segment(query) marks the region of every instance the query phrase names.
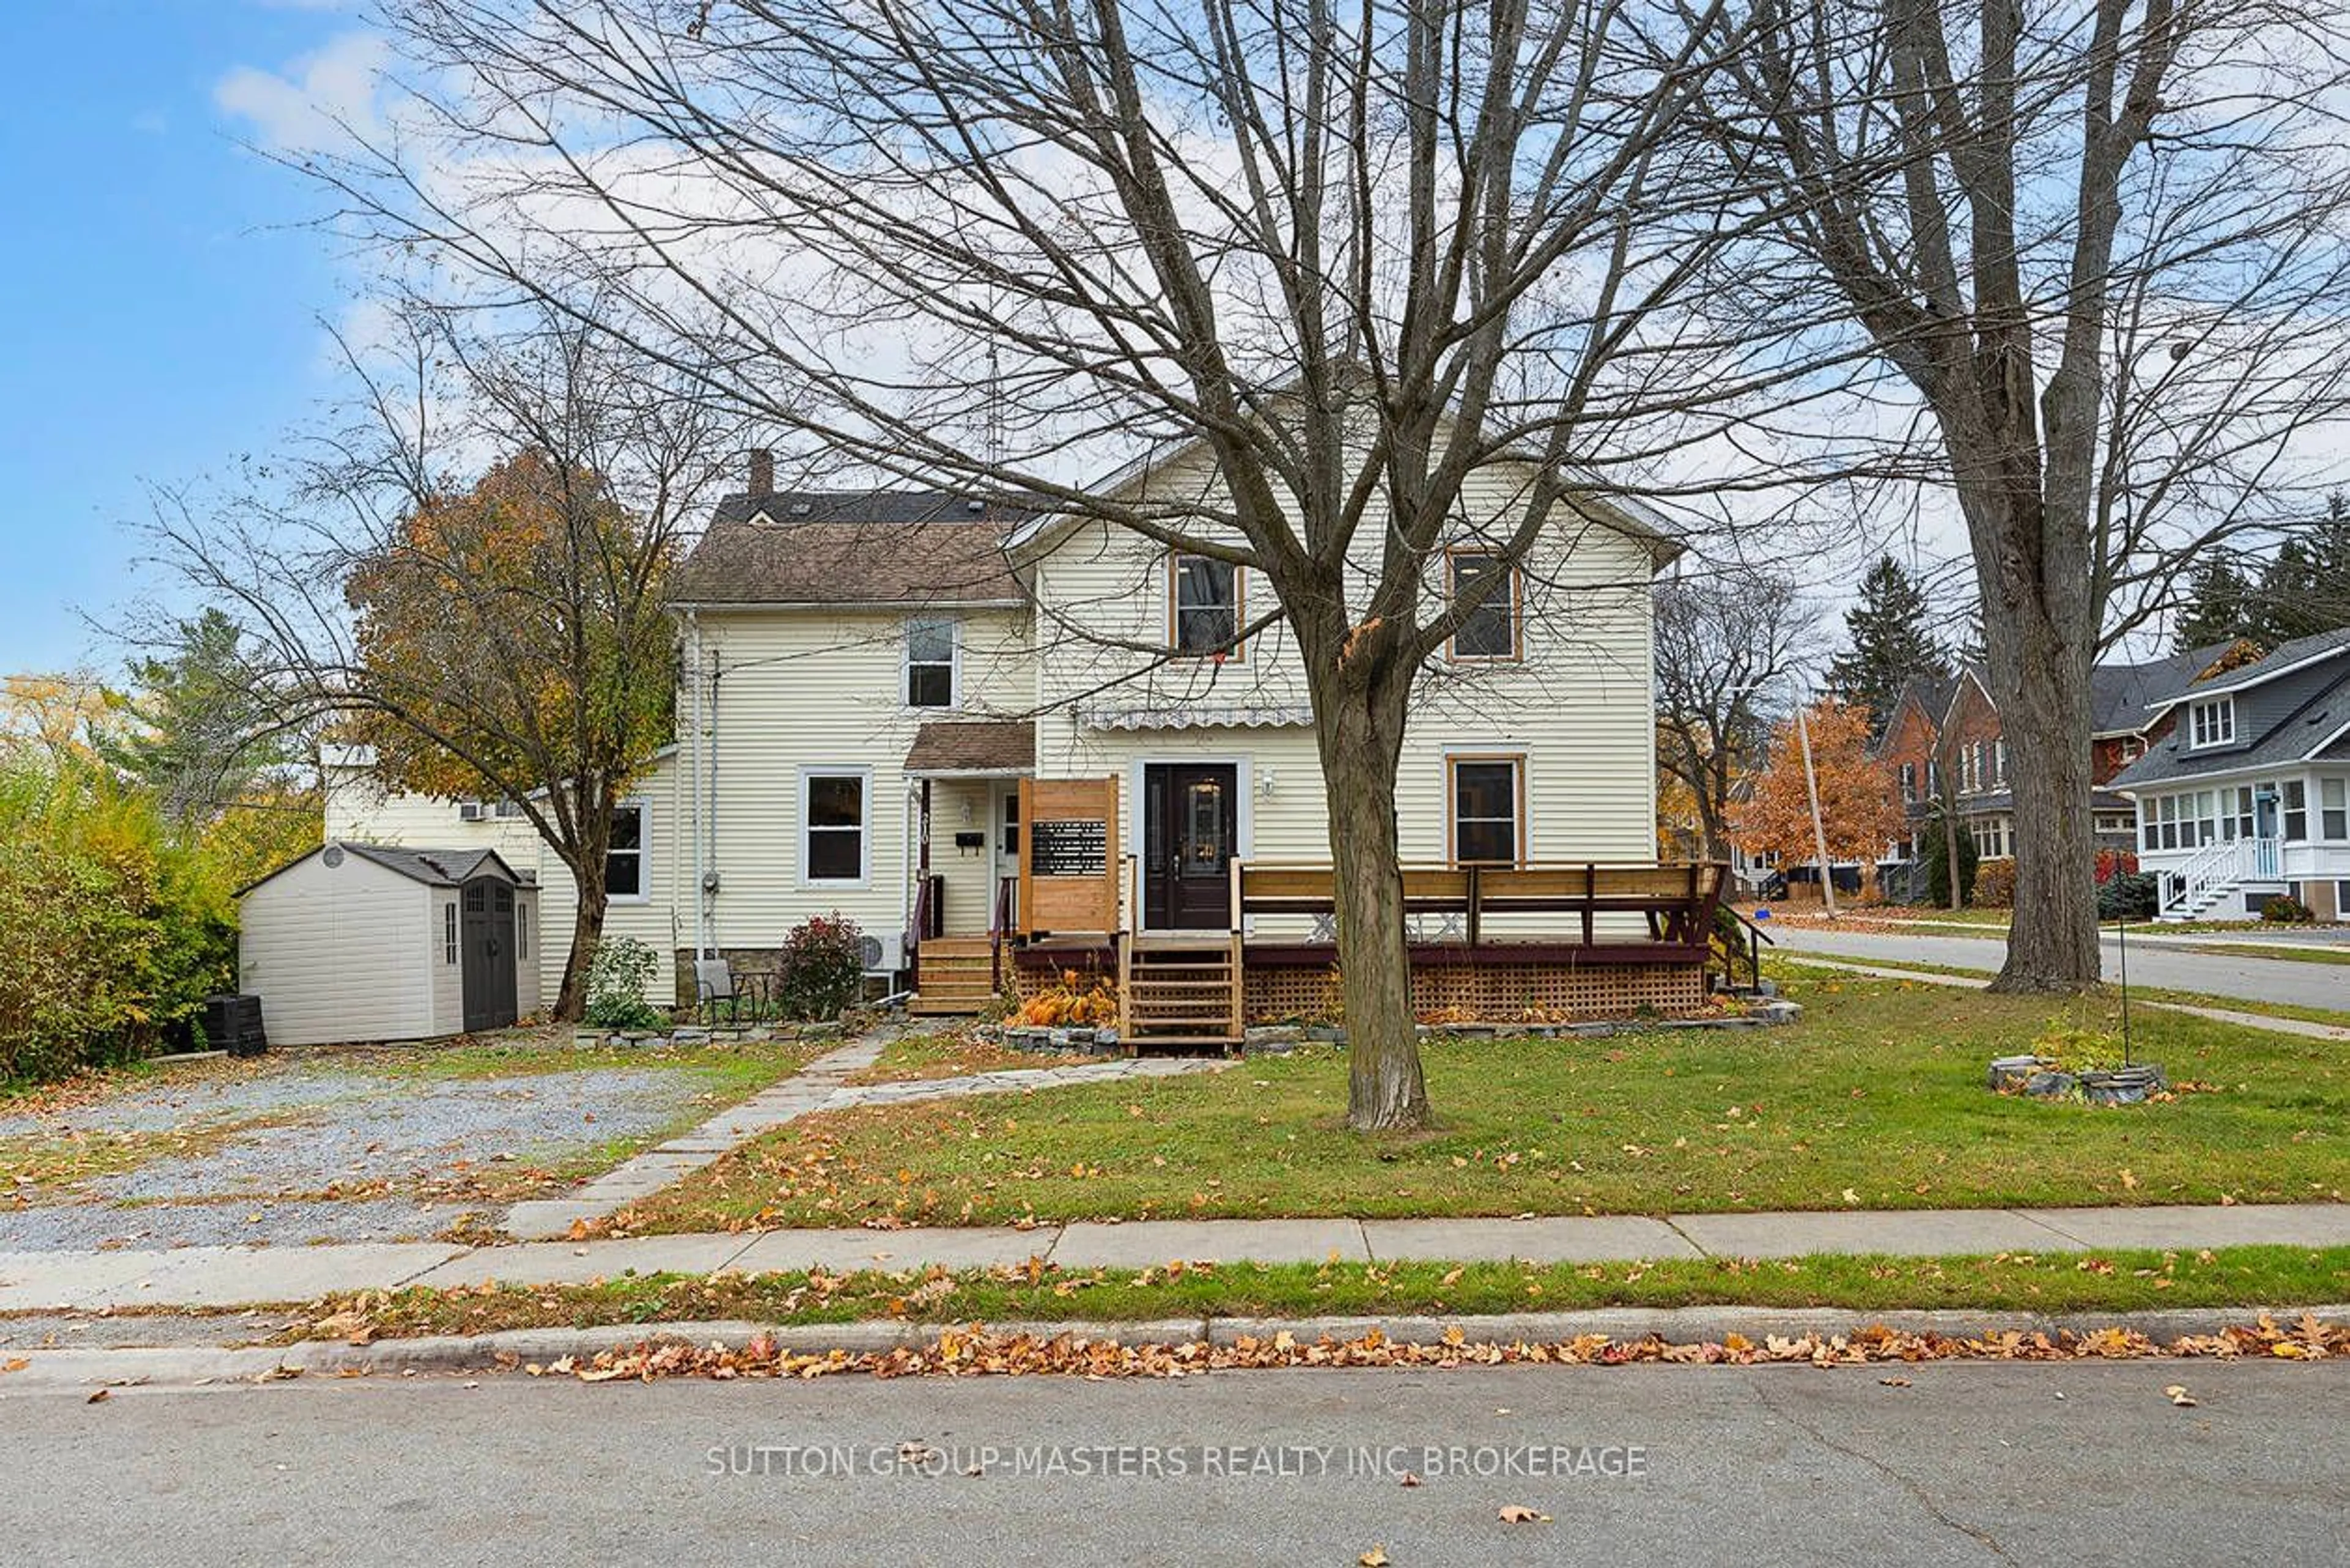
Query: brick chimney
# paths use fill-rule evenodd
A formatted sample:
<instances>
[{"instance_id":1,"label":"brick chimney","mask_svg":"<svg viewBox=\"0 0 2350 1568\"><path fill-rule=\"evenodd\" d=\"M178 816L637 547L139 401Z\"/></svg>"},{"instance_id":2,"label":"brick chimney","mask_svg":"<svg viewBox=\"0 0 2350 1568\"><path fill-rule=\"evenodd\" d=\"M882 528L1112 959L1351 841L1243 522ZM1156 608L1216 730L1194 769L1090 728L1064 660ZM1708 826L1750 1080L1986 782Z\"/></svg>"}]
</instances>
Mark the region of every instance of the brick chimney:
<instances>
[{"instance_id":1,"label":"brick chimney","mask_svg":"<svg viewBox=\"0 0 2350 1568\"><path fill-rule=\"evenodd\" d=\"M749 495L755 500L775 493L775 467L773 452L768 448L751 449L749 455Z\"/></svg>"}]
</instances>

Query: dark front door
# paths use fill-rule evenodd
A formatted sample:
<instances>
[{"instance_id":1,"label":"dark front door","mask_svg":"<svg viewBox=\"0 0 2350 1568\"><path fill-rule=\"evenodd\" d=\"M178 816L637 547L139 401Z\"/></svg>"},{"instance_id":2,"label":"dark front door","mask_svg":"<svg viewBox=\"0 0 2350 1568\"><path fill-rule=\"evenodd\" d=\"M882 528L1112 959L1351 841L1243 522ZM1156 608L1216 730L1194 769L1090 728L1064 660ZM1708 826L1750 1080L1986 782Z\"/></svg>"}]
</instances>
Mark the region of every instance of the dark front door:
<instances>
[{"instance_id":1,"label":"dark front door","mask_svg":"<svg viewBox=\"0 0 2350 1568\"><path fill-rule=\"evenodd\" d=\"M1145 773L1145 900L1147 923L1153 929L1230 929L1230 864L1237 852L1237 769L1233 764L1148 764Z\"/></svg>"},{"instance_id":2,"label":"dark front door","mask_svg":"<svg viewBox=\"0 0 2350 1568\"><path fill-rule=\"evenodd\" d=\"M517 1020L516 984L514 935L515 897L512 886L494 878L479 878L466 884L461 894L462 977L465 1031L469 1032L509 1026Z\"/></svg>"}]
</instances>

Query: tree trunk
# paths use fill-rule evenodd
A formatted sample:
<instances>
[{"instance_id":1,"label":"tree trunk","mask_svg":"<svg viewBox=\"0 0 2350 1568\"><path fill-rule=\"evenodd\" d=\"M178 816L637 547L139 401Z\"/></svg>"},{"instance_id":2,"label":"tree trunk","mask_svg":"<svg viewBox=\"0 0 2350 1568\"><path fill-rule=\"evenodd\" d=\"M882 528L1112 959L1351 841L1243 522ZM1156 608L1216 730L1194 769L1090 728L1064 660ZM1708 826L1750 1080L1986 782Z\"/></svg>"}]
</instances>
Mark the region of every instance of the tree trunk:
<instances>
[{"instance_id":1,"label":"tree trunk","mask_svg":"<svg viewBox=\"0 0 2350 1568\"><path fill-rule=\"evenodd\" d=\"M587 971L601 935L608 906L600 877L591 897L584 878L580 878L580 897L575 915L571 942L555 1007L555 1018L564 1022L576 1022L584 1015Z\"/></svg>"},{"instance_id":2,"label":"tree trunk","mask_svg":"<svg viewBox=\"0 0 2350 1568\"><path fill-rule=\"evenodd\" d=\"M1419 1056L1405 923L1395 798L1405 714L1401 695L1381 695L1381 683L1331 679L1316 681L1315 702L1333 863L1337 950L1350 1061L1348 1122L1357 1131L1415 1129L1428 1126L1431 1116Z\"/></svg>"},{"instance_id":3,"label":"tree trunk","mask_svg":"<svg viewBox=\"0 0 2350 1568\"><path fill-rule=\"evenodd\" d=\"M609 846L612 802L606 792L582 788L574 816L576 844L556 846L573 877L577 894L571 941L555 1007L555 1017L561 1022L576 1022L584 1015L588 971L600 940L608 908L607 857Z\"/></svg>"},{"instance_id":4,"label":"tree trunk","mask_svg":"<svg viewBox=\"0 0 2350 1568\"><path fill-rule=\"evenodd\" d=\"M2079 992L2099 984L2102 977L2095 899L2089 684L2090 651L2076 641L2068 646L2036 603L2016 607L1991 605L1985 613L2014 812L2016 882L2007 959L1991 990L2024 993Z\"/></svg>"}]
</instances>

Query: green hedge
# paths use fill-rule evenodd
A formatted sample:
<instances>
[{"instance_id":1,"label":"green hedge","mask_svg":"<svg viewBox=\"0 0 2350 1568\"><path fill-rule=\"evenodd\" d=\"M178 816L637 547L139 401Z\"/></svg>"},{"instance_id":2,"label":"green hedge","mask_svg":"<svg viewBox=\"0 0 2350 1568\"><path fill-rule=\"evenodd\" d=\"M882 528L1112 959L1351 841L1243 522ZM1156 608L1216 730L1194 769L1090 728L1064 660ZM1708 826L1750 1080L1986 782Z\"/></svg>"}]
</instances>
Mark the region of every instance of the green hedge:
<instances>
[{"instance_id":1,"label":"green hedge","mask_svg":"<svg viewBox=\"0 0 2350 1568\"><path fill-rule=\"evenodd\" d=\"M146 797L121 785L98 765L72 758L58 763L21 756L0 762L0 1082L55 1077L81 1065L127 1061L157 1050L200 1011L203 998L234 981L234 904L224 877L209 866L202 850L170 833Z\"/></svg>"}]
</instances>

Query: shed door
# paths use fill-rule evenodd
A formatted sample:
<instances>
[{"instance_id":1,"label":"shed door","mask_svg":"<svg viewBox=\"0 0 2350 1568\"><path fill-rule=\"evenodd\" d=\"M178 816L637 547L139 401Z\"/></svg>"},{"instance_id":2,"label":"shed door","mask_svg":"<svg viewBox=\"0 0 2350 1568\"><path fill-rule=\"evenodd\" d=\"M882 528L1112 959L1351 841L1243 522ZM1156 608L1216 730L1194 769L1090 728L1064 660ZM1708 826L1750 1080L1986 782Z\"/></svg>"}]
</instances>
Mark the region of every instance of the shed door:
<instances>
[{"instance_id":1,"label":"shed door","mask_svg":"<svg viewBox=\"0 0 2350 1568\"><path fill-rule=\"evenodd\" d=\"M492 877L469 881L463 889L461 917L464 1027L467 1033L511 1026L517 1019L514 926L515 895L511 885Z\"/></svg>"}]
</instances>

